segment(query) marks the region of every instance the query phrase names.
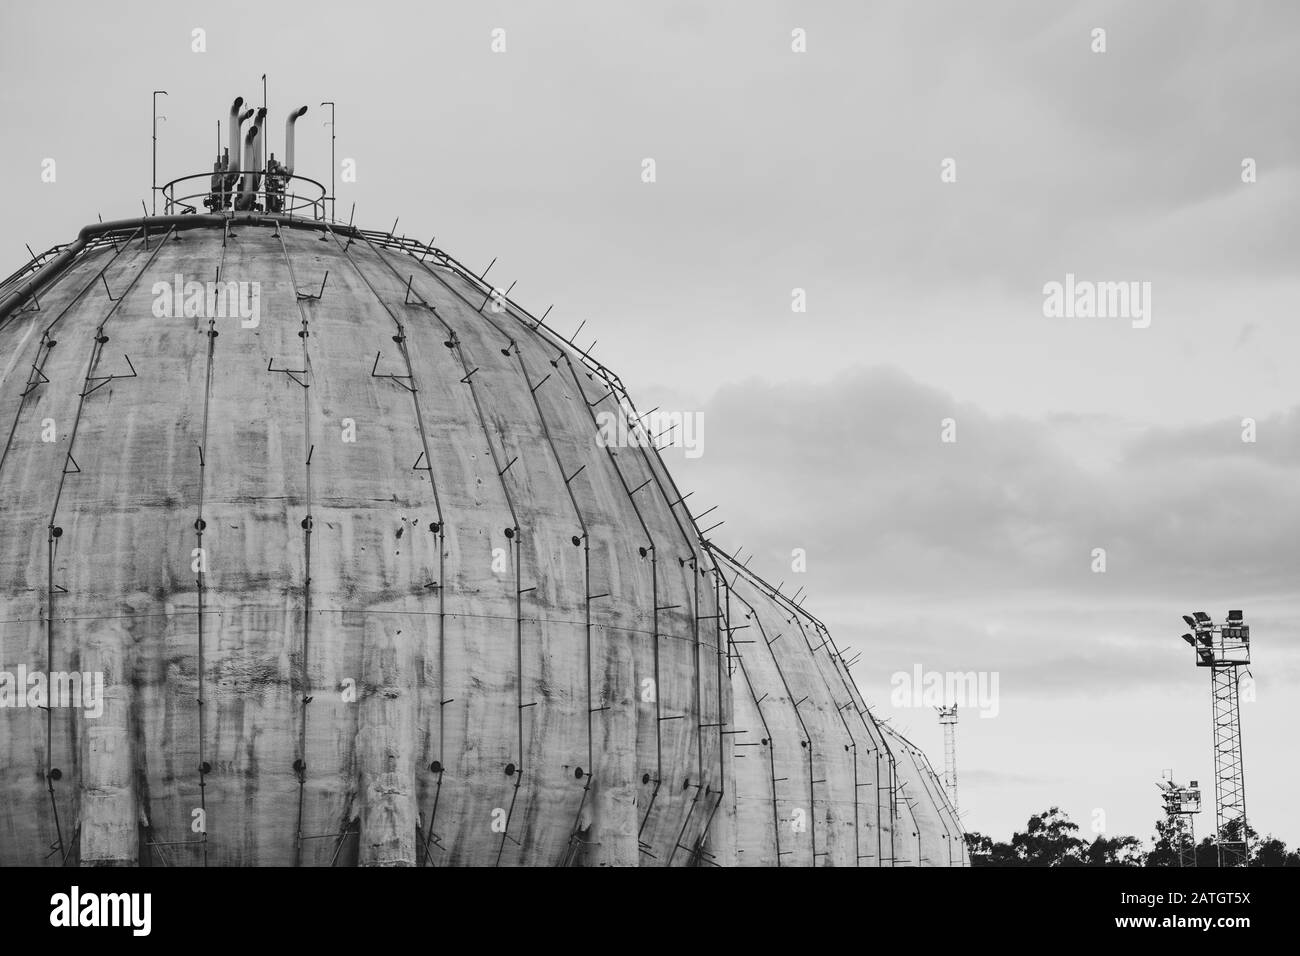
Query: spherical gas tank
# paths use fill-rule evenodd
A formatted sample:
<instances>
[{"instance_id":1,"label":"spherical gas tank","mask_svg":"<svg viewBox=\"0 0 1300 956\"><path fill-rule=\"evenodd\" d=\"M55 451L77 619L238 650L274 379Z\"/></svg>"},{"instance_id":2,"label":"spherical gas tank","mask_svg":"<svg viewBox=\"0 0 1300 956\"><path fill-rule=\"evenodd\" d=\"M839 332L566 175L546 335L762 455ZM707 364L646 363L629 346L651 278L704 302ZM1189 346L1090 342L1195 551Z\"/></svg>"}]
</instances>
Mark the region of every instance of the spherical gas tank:
<instances>
[{"instance_id":1,"label":"spherical gas tank","mask_svg":"<svg viewBox=\"0 0 1300 956\"><path fill-rule=\"evenodd\" d=\"M10 281L0 299L0 865L685 865L722 853L731 689L713 565L660 457L637 429L632 405L616 378L443 253L383 234L272 215L177 215L86 228L75 244Z\"/></svg>"}]
</instances>

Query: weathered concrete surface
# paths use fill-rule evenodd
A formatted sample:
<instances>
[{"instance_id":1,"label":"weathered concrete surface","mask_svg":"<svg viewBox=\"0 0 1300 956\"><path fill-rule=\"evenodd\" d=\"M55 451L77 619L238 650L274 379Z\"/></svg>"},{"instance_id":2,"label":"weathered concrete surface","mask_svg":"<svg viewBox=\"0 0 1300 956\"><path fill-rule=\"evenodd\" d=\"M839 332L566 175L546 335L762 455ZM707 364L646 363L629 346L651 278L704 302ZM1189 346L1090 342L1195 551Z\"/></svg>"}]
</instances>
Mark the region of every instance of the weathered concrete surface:
<instances>
[{"instance_id":1,"label":"weathered concrete surface","mask_svg":"<svg viewBox=\"0 0 1300 956\"><path fill-rule=\"evenodd\" d=\"M923 753L897 731L887 725L881 725L895 760L897 825L896 843L897 865L926 866L970 866L964 838L940 782Z\"/></svg>"},{"instance_id":2,"label":"weathered concrete surface","mask_svg":"<svg viewBox=\"0 0 1300 956\"><path fill-rule=\"evenodd\" d=\"M0 321L0 670L102 672L102 714L71 707L0 709L0 863L111 865L891 865L895 830L912 828L890 815L891 754L823 626L703 545L680 491L652 446L607 447L596 415L609 412L630 429L637 416L621 384L507 302L495 309L483 284L440 255L422 260L380 240L269 220L135 237L83 252L41 294L41 307ZM155 316L155 283L182 280L257 283L261 317ZM917 795L933 789L911 759ZM940 856L922 839L916 856Z\"/></svg>"},{"instance_id":3,"label":"weathered concrete surface","mask_svg":"<svg viewBox=\"0 0 1300 956\"><path fill-rule=\"evenodd\" d=\"M744 865L882 865L884 842L879 808L882 795L887 800L888 776L880 777L878 733L824 628L751 572L722 554L714 552L727 594L735 686L735 753L738 829L738 861Z\"/></svg>"},{"instance_id":4,"label":"weathered concrete surface","mask_svg":"<svg viewBox=\"0 0 1300 956\"><path fill-rule=\"evenodd\" d=\"M925 755L893 729L874 720L826 626L747 569L716 549L710 549L726 599L724 609L732 644L737 862L742 865L969 866L961 828Z\"/></svg>"},{"instance_id":5,"label":"weathered concrete surface","mask_svg":"<svg viewBox=\"0 0 1300 956\"><path fill-rule=\"evenodd\" d=\"M927 778L936 806L941 817L949 849L949 866L970 866L969 852L965 838L965 831L949 798L941 777L931 764L928 757L923 751L917 750L917 756L927 772Z\"/></svg>"},{"instance_id":6,"label":"weathered concrete surface","mask_svg":"<svg viewBox=\"0 0 1300 956\"><path fill-rule=\"evenodd\" d=\"M41 293L41 310L10 315L0 327L0 501L0 669L100 669L106 678L104 713L95 719L72 708L1 711L0 863L495 865L680 865L706 861L727 843L722 736L730 711L712 580L694 528L653 448L603 448L592 408L600 401L627 420L631 409L575 355L511 310L482 309L483 291L453 268L341 236L269 223L150 236L87 252ZM261 322L246 329L238 318L154 317L154 286L179 274L187 281L258 282Z\"/></svg>"}]
</instances>

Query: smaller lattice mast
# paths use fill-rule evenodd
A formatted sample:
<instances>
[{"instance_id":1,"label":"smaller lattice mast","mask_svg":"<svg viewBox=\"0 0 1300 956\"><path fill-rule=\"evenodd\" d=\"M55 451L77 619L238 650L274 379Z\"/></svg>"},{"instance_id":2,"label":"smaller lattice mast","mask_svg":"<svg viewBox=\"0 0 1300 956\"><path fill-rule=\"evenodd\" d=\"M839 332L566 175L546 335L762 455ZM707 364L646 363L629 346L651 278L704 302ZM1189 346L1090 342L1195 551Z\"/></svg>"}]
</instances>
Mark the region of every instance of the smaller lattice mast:
<instances>
[{"instance_id":1,"label":"smaller lattice mast","mask_svg":"<svg viewBox=\"0 0 1300 956\"><path fill-rule=\"evenodd\" d=\"M944 742L945 764L944 783L954 814L958 812L957 780L955 746L955 734L957 722L957 704L946 707L936 707L940 722L944 729Z\"/></svg>"}]
</instances>

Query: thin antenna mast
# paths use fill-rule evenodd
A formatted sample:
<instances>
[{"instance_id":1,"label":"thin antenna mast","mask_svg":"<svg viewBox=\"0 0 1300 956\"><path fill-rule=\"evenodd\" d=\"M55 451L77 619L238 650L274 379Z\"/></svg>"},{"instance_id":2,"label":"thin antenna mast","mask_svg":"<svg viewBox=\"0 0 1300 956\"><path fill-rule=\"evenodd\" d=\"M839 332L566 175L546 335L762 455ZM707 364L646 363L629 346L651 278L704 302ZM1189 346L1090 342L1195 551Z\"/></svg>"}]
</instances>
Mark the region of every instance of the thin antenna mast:
<instances>
[{"instance_id":1,"label":"thin antenna mast","mask_svg":"<svg viewBox=\"0 0 1300 956\"><path fill-rule=\"evenodd\" d=\"M329 123L331 130L331 183L330 187L331 219L337 222L336 209L335 182L335 123L334 116L336 104L332 101L322 101L321 106L329 105L331 110L331 117Z\"/></svg>"},{"instance_id":2,"label":"thin antenna mast","mask_svg":"<svg viewBox=\"0 0 1300 956\"><path fill-rule=\"evenodd\" d=\"M263 131L262 140L262 168L265 170L267 166L267 144L269 141L269 122L268 129ZM263 85L263 116L267 116L267 77L265 73L261 77Z\"/></svg>"},{"instance_id":3,"label":"thin antenna mast","mask_svg":"<svg viewBox=\"0 0 1300 956\"><path fill-rule=\"evenodd\" d=\"M157 124L158 116L156 108L156 95L168 95L166 90L154 90L152 98L152 175L151 190L153 210L153 215L156 215L157 185Z\"/></svg>"}]
</instances>

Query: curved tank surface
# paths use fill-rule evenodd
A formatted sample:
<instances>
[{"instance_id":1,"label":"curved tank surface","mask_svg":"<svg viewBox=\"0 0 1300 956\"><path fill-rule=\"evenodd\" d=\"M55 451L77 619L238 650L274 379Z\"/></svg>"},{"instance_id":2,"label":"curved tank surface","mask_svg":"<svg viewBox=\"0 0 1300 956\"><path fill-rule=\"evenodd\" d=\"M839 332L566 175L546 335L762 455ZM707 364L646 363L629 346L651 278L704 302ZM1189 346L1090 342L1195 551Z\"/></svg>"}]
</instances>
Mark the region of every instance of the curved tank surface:
<instances>
[{"instance_id":1,"label":"curved tank surface","mask_svg":"<svg viewBox=\"0 0 1300 956\"><path fill-rule=\"evenodd\" d=\"M0 865L836 865L965 865L960 828L924 755L872 717L825 625L704 540L619 378L443 251L394 235L294 213L283 199L258 207L255 185L234 197L235 176L217 165L210 209L86 226L76 241L36 257L0 286Z\"/></svg>"},{"instance_id":2,"label":"curved tank surface","mask_svg":"<svg viewBox=\"0 0 1300 956\"><path fill-rule=\"evenodd\" d=\"M970 866L963 832L939 777L934 771L925 754L893 728L883 724L887 742L894 756L896 771L895 797L897 865L928 866Z\"/></svg>"},{"instance_id":3,"label":"curved tank surface","mask_svg":"<svg viewBox=\"0 0 1300 956\"><path fill-rule=\"evenodd\" d=\"M383 237L255 217L211 223L185 215L84 250L39 292L40 310L12 312L0 327L0 420L9 426L0 474L7 529L0 541L3 657L38 673L104 674L103 713L72 707L6 710L2 856L35 861L53 846L85 863L136 862L145 846L163 863L247 864L430 863L675 862L699 854L723 787L720 726L727 711L713 588L691 520L653 449L605 447L598 439L598 412L633 417L619 390L580 362L572 350L508 309L495 313L470 275L443 256L422 262ZM232 317L160 316L177 285L217 276L222 283L249 284Z\"/></svg>"}]
</instances>

